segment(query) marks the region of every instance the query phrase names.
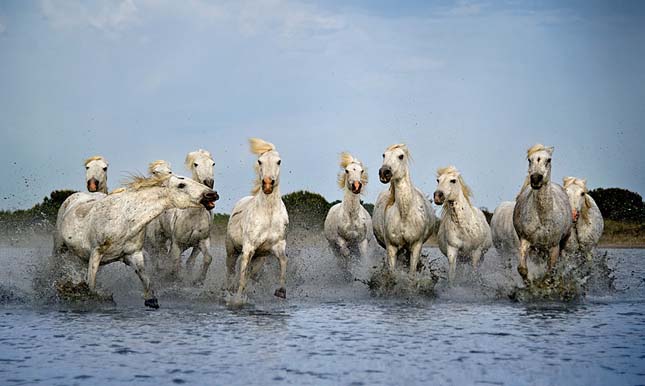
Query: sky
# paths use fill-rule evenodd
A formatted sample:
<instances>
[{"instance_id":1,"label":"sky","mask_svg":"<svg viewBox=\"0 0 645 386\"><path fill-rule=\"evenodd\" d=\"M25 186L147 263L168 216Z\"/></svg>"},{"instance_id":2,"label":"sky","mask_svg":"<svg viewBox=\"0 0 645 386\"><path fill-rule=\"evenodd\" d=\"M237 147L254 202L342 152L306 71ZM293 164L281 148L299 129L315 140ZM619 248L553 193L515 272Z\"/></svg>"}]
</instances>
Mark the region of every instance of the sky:
<instances>
[{"instance_id":1,"label":"sky","mask_svg":"<svg viewBox=\"0 0 645 386\"><path fill-rule=\"evenodd\" d=\"M569 175L587 178L589 187L622 187L645 194L644 164L640 152L645 142L645 2L613 1L370 1L346 0L318 2L281 0L233 1L168 0L82 1L0 1L0 209L29 208L56 189L85 189L83 159L100 153L110 162L108 187L115 190L130 173L145 172L148 162L161 158L170 161L176 174L191 175L182 166L186 153L203 147L215 156L215 186L221 198L214 211L229 212L237 200L251 192L255 157L248 150L248 137L260 137L275 144L282 157L281 193L305 189L322 194L330 201L343 197L336 184L339 152L347 150L366 164L371 179L364 200L371 203L386 186L377 181L384 148L394 143L407 143L412 156L412 182L429 195L436 189L435 172L440 166L455 165L474 192L474 204L492 209L515 196L527 172L526 149L538 142L555 147L552 176L556 182Z\"/></svg>"}]
</instances>

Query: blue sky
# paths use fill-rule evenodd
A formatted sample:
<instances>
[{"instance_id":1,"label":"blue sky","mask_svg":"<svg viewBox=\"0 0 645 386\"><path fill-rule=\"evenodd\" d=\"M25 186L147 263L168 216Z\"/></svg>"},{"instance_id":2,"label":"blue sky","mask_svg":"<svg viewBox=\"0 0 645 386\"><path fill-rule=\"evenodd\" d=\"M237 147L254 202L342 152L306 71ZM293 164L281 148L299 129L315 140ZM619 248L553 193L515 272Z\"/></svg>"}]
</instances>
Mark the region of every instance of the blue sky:
<instances>
[{"instance_id":1,"label":"blue sky","mask_svg":"<svg viewBox=\"0 0 645 386\"><path fill-rule=\"evenodd\" d=\"M98 153L110 161L109 186L113 190L128 173L145 170L147 163L158 158L170 161L178 174L189 174L182 168L185 154L200 147L211 151L216 161L216 187L222 197L215 211L227 211L250 190L255 159L247 150L247 138L255 135L275 143L283 158L282 193L305 189L321 193L330 200L343 197L335 182L338 153L346 149L368 164L371 180L365 200L372 202L383 188L376 177L384 148L393 143L408 143L413 157L412 180L428 194L435 189L435 169L452 164L458 167L475 193L475 204L493 209L500 201L513 198L526 173L525 149L537 142L555 146L553 177L559 181L566 175L586 177L590 187L618 186L645 193L641 152L645 139L645 2L448 2L334 1L321 3L277 0L208 2L158 0L98 2L44 0L0 2L0 180L0 209L28 208L56 188L84 189L83 159Z\"/></svg>"}]
</instances>

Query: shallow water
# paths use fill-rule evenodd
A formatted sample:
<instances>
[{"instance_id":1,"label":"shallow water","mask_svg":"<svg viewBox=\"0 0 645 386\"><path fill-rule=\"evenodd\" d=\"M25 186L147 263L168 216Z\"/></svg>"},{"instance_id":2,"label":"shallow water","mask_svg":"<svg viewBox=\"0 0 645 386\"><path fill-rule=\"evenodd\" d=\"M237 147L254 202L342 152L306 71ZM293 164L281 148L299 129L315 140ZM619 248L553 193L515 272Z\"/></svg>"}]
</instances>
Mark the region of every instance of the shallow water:
<instances>
[{"instance_id":1,"label":"shallow water","mask_svg":"<svg viewBox=\"0 0 645 386\"><path fill-rule=\"evenodd\" d=\"M580 304L518 304L500 297L494 287L508 279L498 272L495 253L490 250L482 271L483 285L469 286L467 282L450 289L439 283L436 298L374 298L360 282L344 283L325 248L317 246L293 250L286 302L270 296L275 286L275 265L267 268L259 283L251 289L250 305L238 310L227 308L215 294L221 283L223 260L215 258L204 291L183 286L159 287L160 310L145 310L136 276L123 266L115 264L102 269L97 279L104 291L113 293L117 304L80 308L42 303L32 287L35 263L49 252L47 244L26 247L0 247L1 284L4 291L16 294L0 308L0 384L57 384L118 383L165 384L169 383L214 384L397 384L645 384L645 270L640 263L644 253L640 250L608 250L609 265L615 267L616 291L595 290ZM438 257L437 249L427 249L430 258Z\"/></svg>"}]
</instances>

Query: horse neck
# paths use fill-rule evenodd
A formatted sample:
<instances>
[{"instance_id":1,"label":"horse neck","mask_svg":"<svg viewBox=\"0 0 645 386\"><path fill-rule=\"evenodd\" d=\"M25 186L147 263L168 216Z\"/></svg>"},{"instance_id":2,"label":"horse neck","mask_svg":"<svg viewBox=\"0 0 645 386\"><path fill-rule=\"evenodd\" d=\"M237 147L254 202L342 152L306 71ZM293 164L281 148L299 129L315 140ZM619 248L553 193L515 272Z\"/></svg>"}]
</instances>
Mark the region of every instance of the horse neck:
<instances>
[{"instance_id":1,"label":"horse neck","mask_svg":"<svg viewBox=\"0 0 645 386\"><path fill-rule=\"evenodd\" d=\"M538 215L547 214L552 210L553 204L553 197L551 188L551 184L550 181L537 190L537 193L534 189L532 196L537 208Z\"/></svg>"},{"instance_id":2,"label":"horse neck","mask_svg":"<svg viewBox=\"0 0 645 386\"><path fill-rule=\"evenodd\" d=\"M102 186L100 190L99 190L101 193L108 194L107 179L107 175L104 180L100 182L101 187Z\"/></svg>"},{"instance_id":3,"label":"horse neck","mask_svg":"<svg viewBox=\"0 0 645 386\"><path fill-rule=\"evenodd\" d=\"M413 204L414 198L414 188L411 182L408 171L406 171L405 175L401 178L391 182L394 186L395 202L399 210L400 214L402 218L407 218L410 213Z\"/></svg>"},{"instance_id":4,"label":"horse neck","mask_svg":"<svg viewBox=\"0 0 645 386\"><path fill-rule=\"evenodd\" d=\"M141 191L131 193L130 207L125 210L124 216L131 218L132 224L131 229L136 233L143 231L146 225L161 214L166 210L172 207L169 197L165 193L165 188L158 187L154 187ZM132 210L136 208L145 208L143 213L137 210Z\"/></svg>"},{"instance_id":5,"label":"horse neck","mask_svg":"<svg viewBox=\"0 0 645 386\"><path fill-rule=\"evenodd\" d=\"M349 189L345 188L344 191L343 205L344 211L348 214L351 219L357 218L359 213L360 207L360 194L356 194L352 193Z\"/></svg>"},{"instance_id":6,"label":"horse neck","mask_svg":"<svg viewBox=\"0 0 645 386\"><path fill-rule=\"evenodd\" d=\"M449 215L451 220L458 225L466 225L472 223L474 220L474 210L471 204L464 195L461 190L456 200L451 203L447 201L444 205L444 210L446 210Z\"/></svg>"},{"instance_id":7,"label":"horse neck","mask_svg":"<svg viewBox=\"0 0 645 386\"><path fill-rule=\"evenodd\" d=\"M256 195L254 199L255 206L264 211L271 212L278 209L281 201L281 196L279 186L275 186L271 194L267 194L263 193L261 189Z\"/></svg>"}]
</instances>

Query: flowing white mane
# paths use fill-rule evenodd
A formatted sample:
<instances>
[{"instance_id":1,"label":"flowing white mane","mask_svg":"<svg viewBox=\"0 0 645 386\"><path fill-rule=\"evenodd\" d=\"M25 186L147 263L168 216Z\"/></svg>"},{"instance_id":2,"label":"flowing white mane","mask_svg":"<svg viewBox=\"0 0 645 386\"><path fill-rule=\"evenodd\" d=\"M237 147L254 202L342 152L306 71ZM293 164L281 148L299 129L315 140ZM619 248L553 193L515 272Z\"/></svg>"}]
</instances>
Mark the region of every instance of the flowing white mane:
<instances>
[{"instance_id":1,"label":"flowing white mane","mask_svg":"<svg viewBox=\"0 0 645 386\"><path fill-rule=\"evenodd\" d=\"M107 162L104 157L97 155L96 155L86 159L84 162L84 166L87 166L90 162L95 161L100 161L98 160L105 162L107 165Z\"/></svg>"},{"instance_id":2,"label":"flowing white mane","mask_svg":"<svg viewBox=\"0 0 645 386\"><path fill-rule=\"evenodd\" d=\"M154 187L158 187L162 186L165 181L171 176L169 175L164 175L160 176L154 175L147 177L139 175L132 175L129 180L125 184L128 189L135 191L139 191L143 189Z\"/></svg>"},{"instance_id":3,"label":"flowing white mane","mask_svg":"<svg viewBox=\"0 0 645 386\"><path fill-rule=\"evenodd\" d=\"M272 151L276 149L274 144L273 146L273 144L258 138L251 138L249 139L250 149L252 153L257 155L261 155L269 151Z\"/></svg>"}]
</instances>

